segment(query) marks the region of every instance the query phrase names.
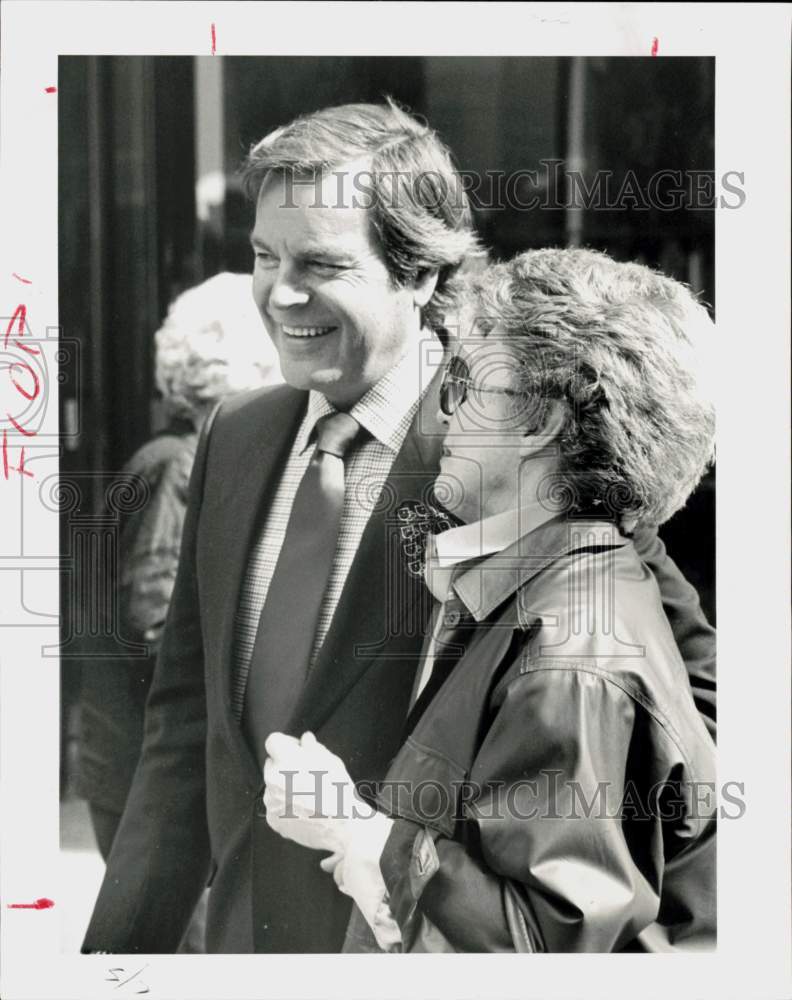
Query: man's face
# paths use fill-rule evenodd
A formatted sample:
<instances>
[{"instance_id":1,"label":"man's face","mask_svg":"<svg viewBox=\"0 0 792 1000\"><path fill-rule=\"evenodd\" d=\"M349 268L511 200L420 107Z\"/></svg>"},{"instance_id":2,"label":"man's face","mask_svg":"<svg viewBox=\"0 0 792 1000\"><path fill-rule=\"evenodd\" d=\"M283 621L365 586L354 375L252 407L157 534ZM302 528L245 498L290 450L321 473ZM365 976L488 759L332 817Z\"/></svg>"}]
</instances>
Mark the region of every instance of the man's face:
<instances>
[{"instance_id":1,"label":"man's face","mask_svg":"<svg viewBox=\"0 0 792 1000\"><path fill-rule=\"evenodd\" d=\"M350 164L316 182L272 176L260 191L252 240L255 254L253 296L279 355L284 379L294 387L321 391L336 407L349 408L405 355L411 340L420 338L420 313L411 288L396 288L387 269L361 194L353 186L353 175L366 165Z\"/></svg>"},{"instance_id":2,"label":"man's face","mask_svg":"<svg viewBox=\"0 0 792 1000\"><path fill-rule=\"evenodd\" d=\"M465 341L460 354L468 366L470 384L466 389L466 396L451 416L440 413L439 418L447 428L435 490L438 498L464 522L471 523L484 517L516 509L534 498L520 497L520 468L526 431L530 419L527 400L516 392L515 374L517 361L508 348L494 340ZM461 394L463 387L459 384L453 391Z\"/></svg>"}]
</instances>

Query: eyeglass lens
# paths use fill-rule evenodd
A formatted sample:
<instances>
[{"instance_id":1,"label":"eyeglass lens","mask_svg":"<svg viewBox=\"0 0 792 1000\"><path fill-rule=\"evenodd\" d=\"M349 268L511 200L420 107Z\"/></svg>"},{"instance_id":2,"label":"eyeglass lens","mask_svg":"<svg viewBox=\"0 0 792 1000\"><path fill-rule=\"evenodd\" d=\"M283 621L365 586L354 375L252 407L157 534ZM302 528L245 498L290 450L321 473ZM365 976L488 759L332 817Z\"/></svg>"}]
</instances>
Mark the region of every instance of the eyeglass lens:
<instances>
[{"instance_id":1,"label":"eyeglass lens","mask_svg":"<svg viewBox=\"0 0 792 1000\"><path fill-rule=\"evenodd\" d=\"M440 394L440 406L443 413L447 416L451 416L464 401L467 394L467 384L470 373L467 363L459 355L455 355L448 361L444 374Z\"/></svg>"}]
</instances>

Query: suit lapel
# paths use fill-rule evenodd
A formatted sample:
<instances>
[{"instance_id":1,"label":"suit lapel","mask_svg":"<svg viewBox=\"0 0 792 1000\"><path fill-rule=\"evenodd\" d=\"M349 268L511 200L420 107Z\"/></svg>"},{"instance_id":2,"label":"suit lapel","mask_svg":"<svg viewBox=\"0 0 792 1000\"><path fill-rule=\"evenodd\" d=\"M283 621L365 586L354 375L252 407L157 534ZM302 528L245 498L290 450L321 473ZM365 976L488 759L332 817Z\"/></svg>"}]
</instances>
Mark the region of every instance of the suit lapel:
<instances>
[{"instance_id":1,"label":"suit lapel","mask_svg":"<svg viewBox=\"0 0 792 1000\"><path fill-rule=\"evenodd\" d=\"M225 527L221 534L216 525L209 524L206 535L219 539L212 563L215 571L207 582L206 605L217 625L217 661L223 668L213 672L226 719L230 738L258 773L257 766L231 710L233 666L234 624L241 589L251 552L256 543L270 498L277 483L305 410L308 394L286 386L279 387L263 398L261 416L257 418L247 409L231 415L213 431L211 446L224 473L209 516L218 518ZM216 473L213 481L218 482L221 478Z\"/></svg>"},{"instance_id":2,"label":"suit lapel","mask_svg":"<svg viewBox=\"0 0 792 1000\"><path fill-rule=\"evenodd\" d=\"M428 498L437 472L444 429L437 420L439 381L437 376L427 391L364 532L328 633L289 726L291 733L318 729L373 662L417 657L432 601L424 582L409 575L400 540L396 510L405 500Z\"/></svg>"}]
</instances>

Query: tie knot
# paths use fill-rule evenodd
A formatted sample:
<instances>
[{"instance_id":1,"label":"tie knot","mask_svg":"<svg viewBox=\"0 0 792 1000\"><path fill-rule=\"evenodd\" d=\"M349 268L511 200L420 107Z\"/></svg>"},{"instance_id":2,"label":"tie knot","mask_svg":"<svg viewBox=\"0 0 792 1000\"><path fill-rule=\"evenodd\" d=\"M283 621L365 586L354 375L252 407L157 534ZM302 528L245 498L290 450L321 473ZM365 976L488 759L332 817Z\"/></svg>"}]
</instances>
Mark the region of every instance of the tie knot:
<instances>
[{"instance_id":1,"label":"tie knot","mask_svg":"<svg viewBox=\"0 0 792 1000\"><path fill-rule=\"evenodd\" d=\"M332 454L342 459L349 448L361 430L361 426L355 418L343 411L320 417L316 424L317 436L317 449L322 452Z\"/></svg>"}]
</instances>

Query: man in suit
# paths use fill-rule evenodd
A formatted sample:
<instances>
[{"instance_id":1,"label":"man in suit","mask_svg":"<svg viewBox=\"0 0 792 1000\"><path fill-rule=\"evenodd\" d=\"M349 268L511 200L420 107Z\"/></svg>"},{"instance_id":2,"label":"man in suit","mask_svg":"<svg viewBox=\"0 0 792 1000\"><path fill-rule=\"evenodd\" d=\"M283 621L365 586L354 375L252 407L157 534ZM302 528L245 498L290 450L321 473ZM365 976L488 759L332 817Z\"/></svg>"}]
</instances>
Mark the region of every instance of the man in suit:
<instances>
[{"instance_id":1,"label":"man in suit","mask_svg":"<svg viewBox=\"0 0 792 1000\"><path fill-rule=\"evenodd\" d=\"M253 291L265 325L278 351L287 386L264 390L222 405L202 431L192 477L179 571L147 712L144 749L83 948L90 952L174 952L196 899L211 878L206 952L336 952L342 947L351 907L308 849L279 837L266 822L262 799L265 740L274 731L298 734L310 730L345 761L353 780L371 782L383 777L400 740L432 598L401 546L399 514L406 502L426 500L437 473L443 428L437 421L439 380L431 374L444 352L436 331L451 302L453 276L476 249L469 206L448 154L433 132L391 104L333 107L296 120L267 136L250 154L245 180L257 199ZM714 640L696 599L652 532L641 541L640 552L657 576L669 619L692 676L708 677L714 665Z\"/></svg>"}]
</instances>

